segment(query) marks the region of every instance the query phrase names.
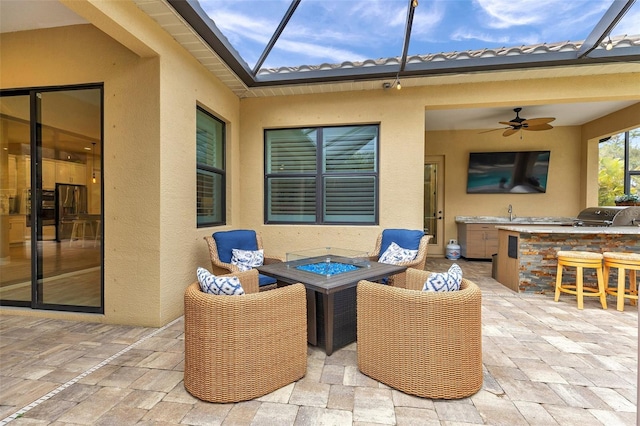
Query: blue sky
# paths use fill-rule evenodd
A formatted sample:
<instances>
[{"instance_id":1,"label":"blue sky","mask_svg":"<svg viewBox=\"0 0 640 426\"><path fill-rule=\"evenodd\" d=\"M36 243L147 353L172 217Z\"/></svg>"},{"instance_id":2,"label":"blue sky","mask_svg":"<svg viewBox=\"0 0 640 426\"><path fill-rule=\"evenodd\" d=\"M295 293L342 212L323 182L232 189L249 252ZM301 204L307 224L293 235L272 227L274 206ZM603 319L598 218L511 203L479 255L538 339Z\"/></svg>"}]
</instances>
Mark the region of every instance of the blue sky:
<instances>
[{"instance_id":1,"label":"blue sky","mask_svg":"<svg viewBox=\"0 0 640 426\"><path fill-rule=\"evenodd\" d=\"M584 40L611 4L612 0L420 0L414 16L409 55L460 51ZM400 56L402 51L408 0L302 0L295 13L262 67L317 65L324 63L339 64L346 61L359 61ZM290 4L290 0L200 0L200 4L250 67L254 66ZM640 34L640 2L636 2L620 23L612 32L612 36Z\"/></svg>"}]
</instances>

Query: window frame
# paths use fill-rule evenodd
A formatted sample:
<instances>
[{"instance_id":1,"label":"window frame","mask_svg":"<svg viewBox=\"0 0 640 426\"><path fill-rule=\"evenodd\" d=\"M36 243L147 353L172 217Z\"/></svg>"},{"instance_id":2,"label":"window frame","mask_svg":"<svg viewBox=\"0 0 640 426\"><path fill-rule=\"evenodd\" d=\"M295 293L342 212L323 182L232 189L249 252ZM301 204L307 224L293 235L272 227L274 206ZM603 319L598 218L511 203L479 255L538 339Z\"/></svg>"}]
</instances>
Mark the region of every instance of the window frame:
<instances>
[{"instance_id":1,"label":"window frame","mask_svg":"<svg viewBox=\"0 0 640 426\"><path fill-rule=\"evenodd\" d=\"M227 123L199 105L196 105L196 159L196 222L197 228L202 228L214 226L221 226L226 225L226 156L227 134ZM198 112L200 112L213 121L221 125L222 141L221 151L222 161L222 168L212 166L198 162L198 119L199 115ZM200 172L207 174L213 174L221 177L221 189L219 197L220 206L220 221L213 220L201 221L198 213L200 202L200 197L198 181Z\"/></svg>"},{"instance_id":2,"label":"window frame","mask_svg":"<svg viewBox=\"0 0 640 426\"><path fill-rule=\"evenodd\" d=\"M268 128L263 130L264 166L264 177L263 192L264 200L263 211L264 223L268 225L276 225L285 224L335 226L341 225L364 226L374 226L379 224L380 162L380 123L359 123L339 125L286 127L282 128ZM340 172L326 170L326 162L324 142L324 136L325 130L330 129L348 128L349 127L359 128L375 127L375 158L373 162L374 170L357 172L355 168ZM327 188L324 183L334 177L374 178L373 191L374 204L371 213L373 217L373 221L361 221L329 220L325 207L325 199L327 195ZM277 173L269 172L270 156L267 143L269 132L282 131L284 130L304 130L315 134L316 147L315 152L316 163L314 172L305 172ZM315 178L315 220L311 221L289 220L279 220L269 219L269 207L271 198L270 187L270 182L279 178Z\"/></svg>"}]
</instances>

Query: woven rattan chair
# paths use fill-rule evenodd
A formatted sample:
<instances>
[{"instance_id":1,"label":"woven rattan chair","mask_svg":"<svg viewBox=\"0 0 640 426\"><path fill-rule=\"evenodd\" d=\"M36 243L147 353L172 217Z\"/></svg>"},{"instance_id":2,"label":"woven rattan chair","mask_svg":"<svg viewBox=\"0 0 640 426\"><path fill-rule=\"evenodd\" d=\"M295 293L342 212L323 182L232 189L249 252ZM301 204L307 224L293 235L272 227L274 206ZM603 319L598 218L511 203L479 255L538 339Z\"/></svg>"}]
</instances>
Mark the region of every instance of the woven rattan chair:
<instances>
[{"instance_id":1,"label":"woven rattan chair","mask_svg":"<svg viewBox=\"0 0 640 426\"><path fill-rule=\"evenodd\" d=\"M236 248L247 250L256 250L263 249L262 239L260 235L252 230L234 230L230 231L223 231L215 233L211 236L205 236L204 238L208 245L212 268L211 272L216 275L239 272L238 267L230 263L232 255L231 249ZM259 279L260 290L263 291L272 289L277 287L277 281L271 277L260 274ZM264 260L265 265L283 261L280 257L268 256L265 253ZM218 241L222 241L223 236L225 241L223 249L219 248ZM231 247L227 241L234 239L238 242Z\"/></svg>"},{"instance_id":2,"label":"woven rattan chair","mask_svg":"<svg viewBox=\"0 0 640 426\"><path fill-rule=\"evenodd\" d=\"M477 285L464 278L459 292L426 292L393 287L361 280L357 287L357 356L358 368L363 374L405 393L433 399L455 399L467 397L477 392L483 384L481 337L481 292ZM430 272L411 269L407 271L407 286L421 287Z\"/></svg>"},{"instance_id":3,"label":"woven rattan chair","mask_svg":"<svg viewBox=\"0 0 640 426\"><path fill-rule=\"evenodd\" d=\"M386 229L377 238L375 249L369 255L370 260L377 261L392 242L394 242L404 248L409 249L417 249L418 253L414 259L410 261L399 263L401 265L421 270L424 270L426 264L428 244L432 236L426 235L421 231L398 229ZM406 271L389 277L386 283L395 287L406 288ZM417 246L411 246L409 242L405 241L418 241Z\"/></svg>"},{"instance_id":4,"label":"woven rattan chair","mask_svg":"<svg viewBox=\"0 0 640 426\"><path fill-rule=\"evenodd\" d=\"M201 400L223 403L248 400L268 394L303 377L307 366L307 340L306 293L303 284L295 284L265 292L258 292L258 274L256 269L231 275L238 276L245 291L253 288L253 293L237 296L217 296L202 292L197 281L186 289L184 297L185 349L184 384L188 392Z\"/></svg>"}]
</instances>

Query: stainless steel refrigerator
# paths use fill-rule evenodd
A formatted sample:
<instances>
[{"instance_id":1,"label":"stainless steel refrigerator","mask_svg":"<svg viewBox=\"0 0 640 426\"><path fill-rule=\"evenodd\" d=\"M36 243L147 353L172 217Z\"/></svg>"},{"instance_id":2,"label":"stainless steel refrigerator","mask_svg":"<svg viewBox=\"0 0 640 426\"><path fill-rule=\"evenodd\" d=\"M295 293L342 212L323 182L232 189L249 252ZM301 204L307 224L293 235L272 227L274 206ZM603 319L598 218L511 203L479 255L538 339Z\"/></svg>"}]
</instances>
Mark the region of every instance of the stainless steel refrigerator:
<instances>
[{"instance_id":1,"label":"stainless steel refrigerator","mask_svg":"<svg viewBox=\"0 0 640 426\"><path fill-rule=\"evenodd\" d=\"M70 238L73 225L73 221L78 219L82 216L87 214L87 188L83 185L62 184L56 183L56 240L61 241Z\"/></svg>"}]
</instances>

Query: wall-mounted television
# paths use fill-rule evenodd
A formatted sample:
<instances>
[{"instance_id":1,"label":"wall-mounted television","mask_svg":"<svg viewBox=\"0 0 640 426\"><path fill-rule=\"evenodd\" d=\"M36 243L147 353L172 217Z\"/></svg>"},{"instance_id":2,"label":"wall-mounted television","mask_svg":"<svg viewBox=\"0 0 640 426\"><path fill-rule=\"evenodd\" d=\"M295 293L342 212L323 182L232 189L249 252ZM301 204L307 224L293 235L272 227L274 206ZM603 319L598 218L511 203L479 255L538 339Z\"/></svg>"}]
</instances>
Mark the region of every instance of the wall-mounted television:
<instances>
[{"instance_id":1,"label":"wall-mounted television","mask_svg":"<svg viewBox=\"0 0 640 426\"><path fill-rule=\"evenodd\" d=\"M550 151L519 151L517 152L470 152L467 185L467 193L546 193Z\"/></svg>"}]
</instances>

